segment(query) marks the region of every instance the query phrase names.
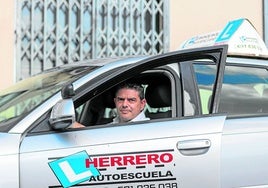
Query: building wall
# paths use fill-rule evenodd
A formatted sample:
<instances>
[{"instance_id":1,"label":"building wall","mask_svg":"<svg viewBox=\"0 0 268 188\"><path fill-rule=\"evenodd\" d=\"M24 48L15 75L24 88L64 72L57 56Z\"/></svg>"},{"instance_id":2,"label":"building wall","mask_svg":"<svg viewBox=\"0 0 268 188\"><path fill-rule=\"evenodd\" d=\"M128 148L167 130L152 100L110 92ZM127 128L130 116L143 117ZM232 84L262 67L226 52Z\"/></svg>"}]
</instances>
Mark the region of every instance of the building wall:
<instances>
[{"instance_id":1,"label":"building wall","mask_svg":"<svg viewBox=\"0 0 268 188\"><path fill-rule=\"evenodd\" d=\"M262 8L263 0L223 0L225 1L217 0L202 0L204 1L190 0L185 1L179 0L170 0L170 50L174 50L178 48L183 41L190 38L195 35L207 33L220 30L228 23L228 21L240 18L248 18L255 27L261 36L263 35L263 6Z\"/></svg>"},{"instance_id":2,"label":"building wall","mask_svg":"<svg viewBox=\"0 0 268 188\"><path fill-rule=\"evenodd\" d=\"M263 15L262 0L226 0L222 1L218 0L206 0L202 1L190 0L185 1L181 0L169 0L170 4L170 50L174 50L178 49L181 43L185 40L198 34L202 34L220 30L226 25L229 20L240 18L248 18L252 23L260 34L263 35ZM15 20L16 13L15 8L16 0L0 0L0 54L0 90L10 85L15 82L15 75L16 71L15 62L15 38L14 34Z\"/></svg>"},{"instance_id":3,"label":"building wall","mask_svg":"<svg viewBox=\"0 0 268 188\"><path fill-rule=\"evenodd\" d=\"M15 11L14 4L15 0L0 0L0 67L1 65L0 72L0 90L14 83L15 78L14 55L14 48L15 50L14 41L14 17Z\"/></svg>"}]
</instances>

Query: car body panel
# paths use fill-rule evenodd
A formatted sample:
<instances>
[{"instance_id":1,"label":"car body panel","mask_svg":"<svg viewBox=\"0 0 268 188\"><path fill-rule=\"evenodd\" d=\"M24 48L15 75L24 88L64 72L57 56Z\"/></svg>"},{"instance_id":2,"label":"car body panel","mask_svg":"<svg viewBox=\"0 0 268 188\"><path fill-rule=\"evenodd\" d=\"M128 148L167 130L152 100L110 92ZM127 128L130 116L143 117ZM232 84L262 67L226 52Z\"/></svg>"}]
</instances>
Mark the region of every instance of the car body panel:
<instances>
[{"instance_id":1,"label":"car body panel","mask_svg":"<svg viewBox=\"0 0 268 188\"><path fill-rule=\"evenodd\" d=\"M0 182L0 187L19 187L19 150L21 138L21 134L16 134L0 133L0 144L1 142L0 149L1 147L0 154L0 164L1 168L0 169L0 173L1 177L4 177L4 182L2 179Z\"/></svg>"},{"instance_id":2,"label":"car body panel","mask_svg":"<svg viewBox=\"0 0 268 188\"><path fill-rule=\"evenodd\" d=\"M267 157L268 153L268 136L267 117L251 117L246 118L240 118L228 119L225 124L223 131L222 142L222 157L221 162L222 170L222 187L251 187L259 186L268 185L268 171L267 167L268 163Z\"/></svg>"},{"instance_id":3,"label":"car body panel","mask_svg":"<svg viewBox=\"0 0 268 188\"><path fill-rule=\"evenodd\" d=\"M199 184L205 187L219 187L220 183L220 157L221 133L225 120L225 116L214 116L204 118L183 120L183 119L155 122L133 123L129 125L119 125L114 127L106 126L104 128L80 130L69 132L44 135L39 135L27 136L22 143L20 151L21 155L21 170L22 178L21 187L27 187L34 183L41 186L59 186L56 177L52 178L51 170L47 164L51 160L67 156L85 150L91 158L110 157L120 155L136 155L140 153L144 155L154 154L156 153L161 154L170 153L173 160L166 163L165 168L145 163L143 168L139 168L137 164L128 166L131 170L118 170L123 166L107 167L106 171L101 171L101 174L104 179L84 183L86 187L94 183L94 187L117 187L123 183L126 186L133 186L153 184L156 186L166 183L173 183L173 185L187 187ZM157 177L140 178L122 177L118 179L114 178L112 182L107 179L108 175L126 173L139 173L142 172L149 172L158 174ZM49 174L49 178L45 181L37 179L31 181L31 177L22 173L26 169L33 173L38 173L39 169L42 169L42 173ZM194 182L190 181L191 177L185 172L188 168L192 169L191 174L196 177ZM208 146L203 146L201 141L206 141L210 143ZM212 181L201 181L210 177ZM164 125L166 132L162 131ZM210 172L204 174L204 170ZM37 151L36 144L39 145ZM114 186L114 182L119 183ZM188 165L191 160L191 166ZM105 168L100 166L99 169ZM155 179L158 179L156 183Z\"/></svg>"}]
</instances>

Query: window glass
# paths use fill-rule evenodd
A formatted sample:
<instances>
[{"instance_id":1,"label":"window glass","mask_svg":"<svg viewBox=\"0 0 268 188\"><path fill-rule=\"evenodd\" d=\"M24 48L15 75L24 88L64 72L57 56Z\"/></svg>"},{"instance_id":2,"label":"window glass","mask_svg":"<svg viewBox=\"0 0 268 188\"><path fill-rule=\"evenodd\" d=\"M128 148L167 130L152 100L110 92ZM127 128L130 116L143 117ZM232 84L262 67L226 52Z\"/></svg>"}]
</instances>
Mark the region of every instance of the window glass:
<instances>
[{"instance_id":1,"label":"window glass","mask_svg":"<svg viewBox=\"0 0 268 188\"><path fill-rule=\"evenodd\" d=\"M202 114L208 114L209 112L210 102L213 89L215 83L216 75L216 65L214 64L194 64L194 70L196 77L197 83L200 99L202 110Z\"/></svg>"},{"instance_id":2,"label":"window glass","mask_svg":"<svg viewBox=\"0 0 268 188\"><path fill-rule=\"evenodd\" d=\"M39 105L49 98L61 89L64 84L71 80L75 80L90 71L94 70L96 67L68 67L52 71L48 71L43 73L21 81L6 89L0 92L0 132L4 132L9 130L9 128L15 125L15 121L18 121L25 116Z\"/></svg>"},{"instance_id":3,"label":"window glass","mask_svg":"<svg viewBox=\"0 0 268 188\"><path fill-rule=\"evenodd\" d=\"M220 97L219 112L226 112L229 114L247 114L264 113L268 112L268 71L263 68L246 67L230 66L226 66L225 70L223 83L221 96Z\"/></svg>"}]
</instances>

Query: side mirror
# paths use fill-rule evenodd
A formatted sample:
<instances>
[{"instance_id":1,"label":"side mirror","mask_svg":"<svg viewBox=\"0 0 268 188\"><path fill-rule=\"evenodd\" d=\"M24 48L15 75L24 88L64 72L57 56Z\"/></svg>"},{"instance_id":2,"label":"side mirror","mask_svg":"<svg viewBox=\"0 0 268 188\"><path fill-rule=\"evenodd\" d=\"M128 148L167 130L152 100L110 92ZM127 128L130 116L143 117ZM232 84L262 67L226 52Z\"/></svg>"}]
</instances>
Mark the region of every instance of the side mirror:
<instances>
[{"instance_id":1,"label":"side mirror","mask_svg":"<svg viewBox=\"0 0 268 188\"><path fill-rule=\"evenodd\" d=\"M65 129L72 125L75 121L75 113L74 104L72 99L72 95L73 97L75 93L74 92L73 85L68 85L64 87L61 92L62 96L63 99L62 99L57 103L55 105L52 109L51 115L49 121L49 122L53 129L57 129L55 130L61 129Z\"/></svg>"}]
</instances>

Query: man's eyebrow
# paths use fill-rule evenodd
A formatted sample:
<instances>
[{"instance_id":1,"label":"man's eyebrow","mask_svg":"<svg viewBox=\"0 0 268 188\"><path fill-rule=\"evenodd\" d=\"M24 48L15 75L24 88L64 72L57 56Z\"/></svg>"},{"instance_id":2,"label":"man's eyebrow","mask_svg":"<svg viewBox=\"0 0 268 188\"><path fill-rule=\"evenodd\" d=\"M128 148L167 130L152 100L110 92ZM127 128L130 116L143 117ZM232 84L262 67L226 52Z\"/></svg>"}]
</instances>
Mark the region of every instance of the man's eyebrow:
<instances>
[{"instance_id":1,"label":"man's eyebrow","mask_svg":"<svg viewBox=\"0 0 268 188\"><path fill-rule=\"evenodd\" d=\"M128 97L130 98L126 98L129 99L136 99L136 97Z\"/></svg>"},{"instance_id":2,"label":"man's eyebrow","mask_svg":"<svg viewBox=\"0 0 268 188\"><path fill-rule=\"evenodd\" d=\"M138 99L135 97L126 97L128 98L118 96L115 98L120 99L125 99L129 100L132 99L130 100L134 99Z\"/></svg>"}]
</instances>

